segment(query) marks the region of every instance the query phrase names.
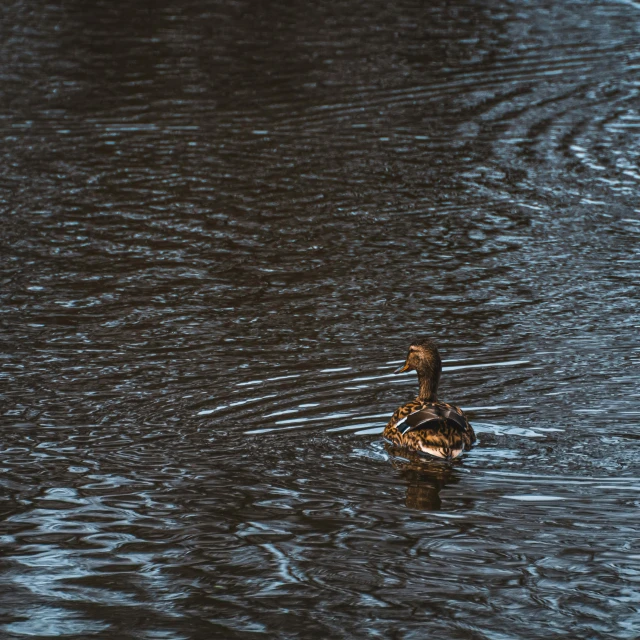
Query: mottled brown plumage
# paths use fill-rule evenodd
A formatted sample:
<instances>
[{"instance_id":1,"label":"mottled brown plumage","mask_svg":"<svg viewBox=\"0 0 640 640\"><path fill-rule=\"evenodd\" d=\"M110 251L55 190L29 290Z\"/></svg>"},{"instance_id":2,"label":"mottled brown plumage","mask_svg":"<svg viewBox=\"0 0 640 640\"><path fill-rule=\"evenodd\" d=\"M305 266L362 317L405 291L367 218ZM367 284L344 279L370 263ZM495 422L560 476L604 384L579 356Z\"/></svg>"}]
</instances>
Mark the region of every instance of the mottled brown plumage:
<instances>
[{"instance_id":1,"label":"mottled brown plumage","mask_svg":"<svg viewBox=\"0 0 640 640\"><path fill-rule=\"evenodd\" d=\"M426 337L412 342L405 364L395 372L398 373L413 369L417 371L420 389L418 397L396 410L383 432L383 437L396 446L416 451L439 458L452 459L461 455L464 450L469 450L476 439L473 429L461 409L438 400L437 391L442 369L441 359L435 343Z\"/></svg>"}]
</instances>

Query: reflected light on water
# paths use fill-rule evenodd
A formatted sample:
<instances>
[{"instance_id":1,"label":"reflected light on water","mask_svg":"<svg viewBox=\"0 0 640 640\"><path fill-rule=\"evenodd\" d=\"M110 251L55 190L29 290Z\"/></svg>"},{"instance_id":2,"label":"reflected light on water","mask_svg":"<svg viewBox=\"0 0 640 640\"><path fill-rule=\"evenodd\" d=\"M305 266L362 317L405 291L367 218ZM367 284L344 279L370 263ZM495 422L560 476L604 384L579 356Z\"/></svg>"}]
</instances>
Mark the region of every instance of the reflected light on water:
<instances>
[{"instance_id":1,"label":"reflected light on water","mask_svg":"<svg viewBox=\"0 0 640 640\"><path fill-rule=\"evenodd\" d=\"M98 3L6 1L0 9L1 263L3 348L0 354L0 636L196 640L261 635L281 638L637 638L640 634L637 532L640 483L637 284L640 279L638 2L598 0L573 3L442 0L426 2L173 2ZM387 451L380 435L392 412L416 393L414 375L393 376L414 335L434 335L446 360L440 396L464 408L478 435L477 447L450 465Z\"/></svg>"}]
</instances>

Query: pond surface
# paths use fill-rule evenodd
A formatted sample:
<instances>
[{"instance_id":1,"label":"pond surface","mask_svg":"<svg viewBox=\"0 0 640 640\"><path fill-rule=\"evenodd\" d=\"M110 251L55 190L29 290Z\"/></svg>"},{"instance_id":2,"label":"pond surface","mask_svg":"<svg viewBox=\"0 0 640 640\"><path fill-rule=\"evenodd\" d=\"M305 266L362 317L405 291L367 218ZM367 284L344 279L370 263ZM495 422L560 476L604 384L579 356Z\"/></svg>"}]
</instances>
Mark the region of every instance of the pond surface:
<instances>
[{"instance_id":1,"label":"pond surface","mask_svg":"<svg viewBox=\"0 0 640 640\"><path fill-rule=\"evenodd\" d=\"M473 639L636 638L640 635L640 315L640 3L631 0L367 2L140 1L131 3L7 0L0 9L0 170L1 350L0 634L4 638L40 637L197 640L215 638L466 638ZM380 437L392 411L417 393L415 375L392 376L415 335L435 336L446 364L440 396L465 408L479 436L478 446L454 465L392 457Z\"/></svg>"}]
</instances>

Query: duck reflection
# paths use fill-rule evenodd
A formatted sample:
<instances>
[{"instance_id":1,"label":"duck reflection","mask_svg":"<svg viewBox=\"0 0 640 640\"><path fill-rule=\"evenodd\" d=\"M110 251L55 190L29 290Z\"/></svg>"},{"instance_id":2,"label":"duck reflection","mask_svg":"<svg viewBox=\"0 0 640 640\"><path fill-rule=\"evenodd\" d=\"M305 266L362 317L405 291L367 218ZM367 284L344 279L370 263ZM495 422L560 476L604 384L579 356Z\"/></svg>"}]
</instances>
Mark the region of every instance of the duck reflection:
<instances>
[{"instance_id":1,"label":"duck reflection","mask_svg":"<svg viewBox=\"0 0 640 640\"><path fill-rule=\"evenodd\" d=\"M454 466L460 463L447 463L437 460L431 460L419 454L405 451L401 452L403 457L399 457L397 448L387 445L385 447L390 456L391 463L400 473L407 484L405 504L410 509L426 511L435 511L440 510L442 505L440 493L444 486L458 483L459 479L453 472Z\"/></svg>"}]
</instances>

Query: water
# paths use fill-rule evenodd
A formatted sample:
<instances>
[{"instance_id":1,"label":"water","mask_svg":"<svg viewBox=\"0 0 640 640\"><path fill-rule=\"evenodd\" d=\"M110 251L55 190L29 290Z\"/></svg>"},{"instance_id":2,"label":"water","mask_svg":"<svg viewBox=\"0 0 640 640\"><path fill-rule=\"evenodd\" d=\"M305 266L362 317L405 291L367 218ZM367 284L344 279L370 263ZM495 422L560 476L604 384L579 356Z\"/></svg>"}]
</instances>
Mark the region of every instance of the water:
<instances>
[{"instance_id":1,"label":"water","mask_svg":"<svg viewBox=\"0 0 640 640\"><path fill-rule=\"evenodd\" d=\"M77 0L29 3L10 0L0 7L2 337L0 635L4 638L42 637L143 639L278 638L636 638L640 633L640 507L638 284L640 280L640 5L636 2L464 1L419 3L185 2L88 3ZM414 334L436 336L446 363L441 396L466 408L480 441L461 463L448 466L389 455L379 435L390 414L417 391L414 376L391 376Z\"/></svg>"}]
</instances>

